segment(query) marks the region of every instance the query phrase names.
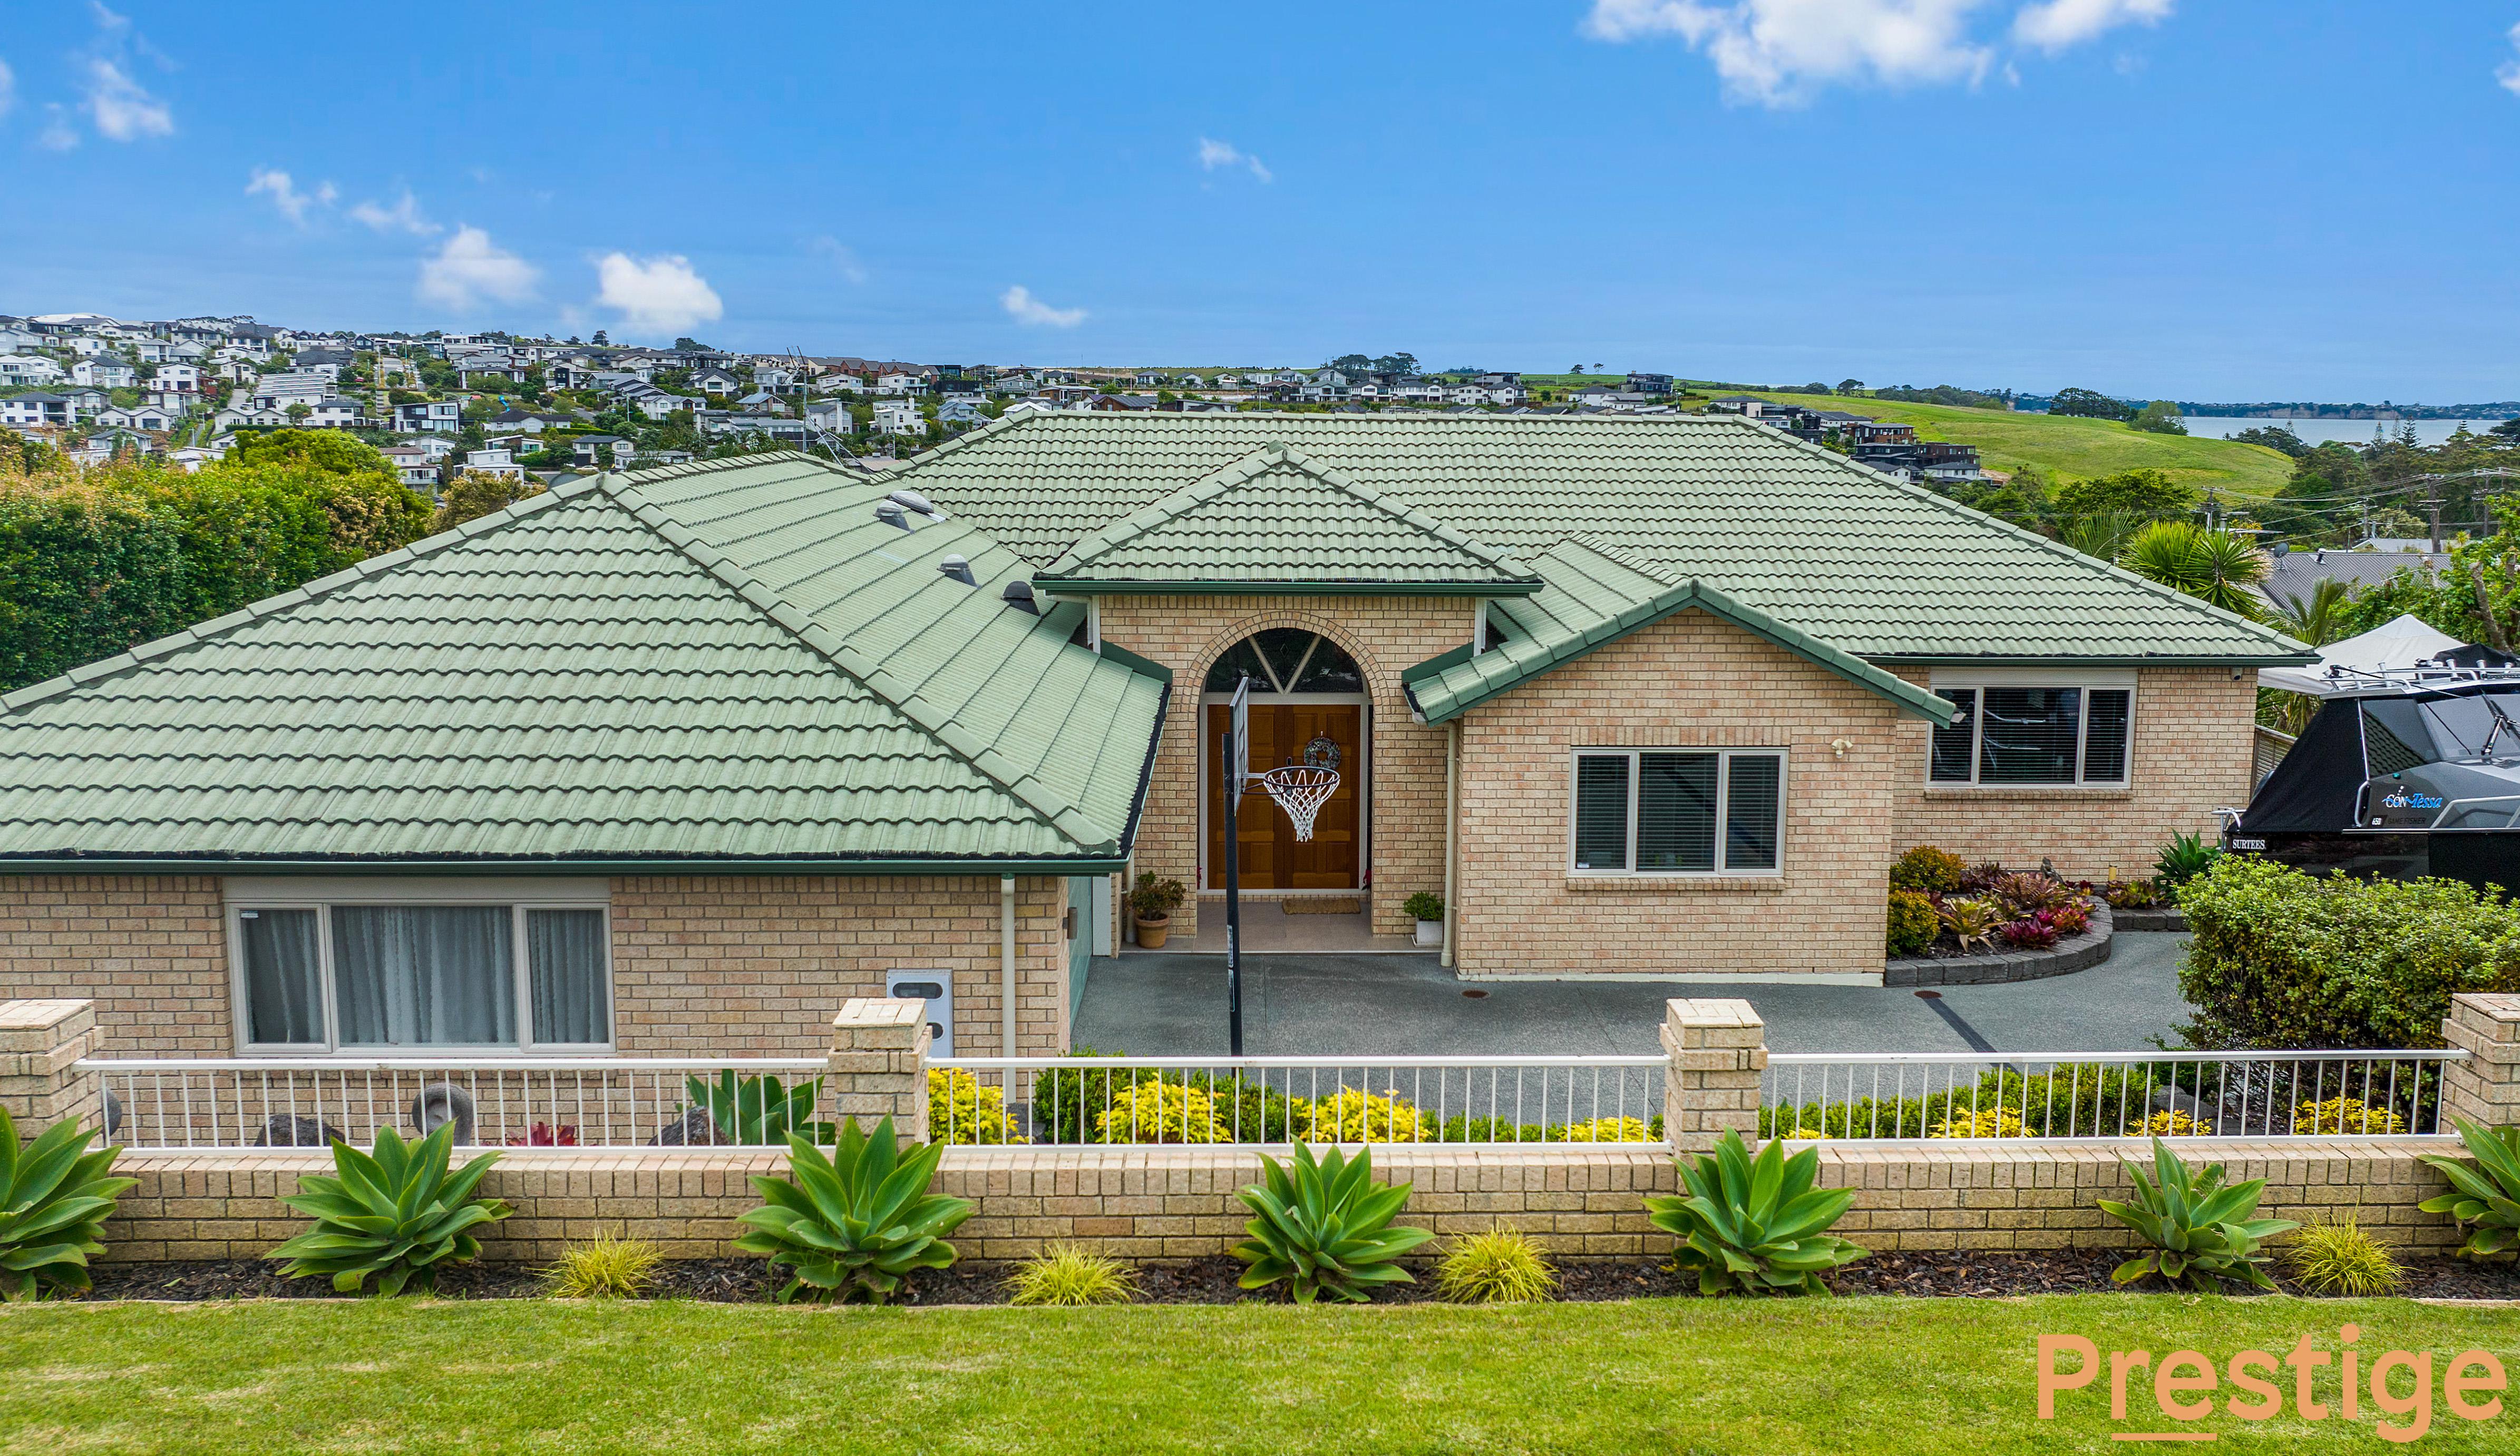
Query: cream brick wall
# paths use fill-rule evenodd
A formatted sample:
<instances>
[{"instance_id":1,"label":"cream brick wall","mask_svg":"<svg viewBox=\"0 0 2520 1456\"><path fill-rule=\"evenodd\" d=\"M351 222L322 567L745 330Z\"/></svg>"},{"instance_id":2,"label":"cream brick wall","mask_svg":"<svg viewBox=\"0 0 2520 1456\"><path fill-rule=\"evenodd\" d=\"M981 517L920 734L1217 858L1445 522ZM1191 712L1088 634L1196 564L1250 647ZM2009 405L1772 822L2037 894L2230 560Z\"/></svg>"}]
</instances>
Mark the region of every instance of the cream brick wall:
<instances>
[{"instance_id":1,"label":"cream brick wall","mask_svg":"<svg viewBox=\"0 0 2520 1456\"><path fill-rule=\"evenodd\" d=\"M2215 832L2218 806L2245 807L2253 790L2255 673L2219 667L2143 669L2137 674L2132 771L2128 789L1928 787L1926 777L1931 728L1923 720L1905 720L1897 749L1901 772L1894 814L1894 852L1921 843L1933 843L1973 861L1995 860L2013 865L2035 865L2045 856L2069 877L2100 879L2114 867L2121 878L2149 873L2159 845L2174 832ZM1902 669L1902 676L1921 684L1929 681L1928 669Z\"/></svg>"},{"instance_id":2,"label":"cream brick wall","mask_svg":"<svg viewBox=\"0 0 2520 1456\"><path fill-rule=\"evenodd\" d=\"M1200 694L1208 668L1236 642L1271 627L1295 627L1322 633L1353 655L1367 678L1372 787L1369 826L1374 931L1407 935L1414 926L1401 907L1409 893L1441 889L1444 837L1444 730L1415 722L1399 680L1403 670L1469 641L1476 606L1469 598L1400 596L1128 596L1102 597L1100 628L1105 640L1173 670L1174 693L1136 845L1136 867L1194 888L1198 885ZM1176 935L1196 934L1195 899L1174 917Z\"/></svg>"},{"instance_id":3,"label":"cream brick wall","mask_svg":"<svg viewBox=\"0 0 2520 1456\"><path fill-rule=\"evenodd\" d=\"M1175 1148L947 1149L933 1190L978 1205L953 1240L964 1258L1011 1259L1067 1241L1136 1260L1219 1256L1241 1239L1249 1213L1235 1192L1261 1177L1257 1156L1243 1149ZM2121 1149L2027 1142L2018 1147L1889 1148L1822 1144L1820 1182L1859 1192L1838 1232L1868 1250L2133 1248L2134 1235L2096 1209L2095 1199L2127 1192ZM598 1156L515 1148L483 1180L481 1192L514 1205L515 1216L480 1231L490 1261L545 1263L568 1244L607 1234L655 1241L674 1258L731 1255L737 1216L760 1203L747 1175L785 1173L785 1152L657 1149ZM1668 1253L1674 1240L1650 1227L1642 1198L1678 1191L1671 1154L1663 1148L1536 1144L1482 1147L1381 1146L1373 1151L1377 1177L1415 1184L1403 1220L1450 1236L1503 1224L1523 1229L1562 1257L1637 1257ZM115 1171L138 1179L104 1231L105 1261L259 1257L300 1230L302 1220L277 1201L305 1172L330 1171L325 1154L294 1152L126 1155ZM2413 1208L2448 1182L2416 1157L2435 1145L2408 1140L2258 1143L2199 1139L2182 1147L2191 1162L2225 1161L2232 1178L2267 1178L2261 1215L2301 1221L2352 1213L2378 1237L2411 1251L2445 1253L2460 1241L2452 1220Z\"/></svg>"},{"instance_id":4,"label":"cream brick wall","mask_svg":"<svg viewBox=\"0 0 2520 1456\"><path fill-rule=\"evenodd\" d=\"M203 876L0 876L0 999L61 997L94 999L98 1029L119 1055L233 1055L228 963L218 878Z\"/></svg>"},{"instance_id":5,"label":"cream brick wall","mask_svg":"<svg viewBox=\"0 0 2520 1456\"><path fill-rule=\"evenodd\" d=\"M1892 800L1908 720L1888 701L1712 615L1691 609L1664 619L1471 710L1462 718L1462 806L1456 937L1459 973L1474 978L1594 974L1881 973ZM1581 747L1784 747L1786 815L1779 877L1575 877L1569 871L1573 750Z\"/></svg>"},{"instance_id":6,"label":"cream brick wall","mask_svg":"<svg viewBox=\"0 0 2520 1456\"><path fill-rule=\"evenodd\" d=\"M704 876L615 878L611 893L616 1048L624 1054L819 1054L828 1047L831 1008L852 996L881 995L887 969L953 969L960 1051L1000 1054L1000 882L993 876L943 878L845 876ZM91 997L111 1055L234 1056L236 1049L220 884L216 877L0 876L0 998ZM1065 1050L1068 1001L1061 880L1024 877L1017 884L1018 1052L1041 1055Z\"/></svg>"}]
</instances>

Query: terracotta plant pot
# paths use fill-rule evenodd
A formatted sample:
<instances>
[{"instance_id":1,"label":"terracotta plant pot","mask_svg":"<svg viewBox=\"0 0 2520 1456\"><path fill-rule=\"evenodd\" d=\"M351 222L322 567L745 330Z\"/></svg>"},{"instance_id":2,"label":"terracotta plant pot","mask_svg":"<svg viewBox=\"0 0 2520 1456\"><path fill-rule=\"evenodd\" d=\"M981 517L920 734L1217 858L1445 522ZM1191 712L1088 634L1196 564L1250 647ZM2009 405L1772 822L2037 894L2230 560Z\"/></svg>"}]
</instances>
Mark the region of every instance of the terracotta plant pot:
<instances>
[{"instance_id":1,"label":"terracotta plant pot","mask_svg":"<svg viewBox=\"0 0 2520 1456\"><path fill-rule=\"evenodd\" d=\"M1148 918L1141 916L1136 918L1139 945L1144 949L1160 949L1165 945L1169 932L1169 916Z\"/></svg>"}]
</instances>

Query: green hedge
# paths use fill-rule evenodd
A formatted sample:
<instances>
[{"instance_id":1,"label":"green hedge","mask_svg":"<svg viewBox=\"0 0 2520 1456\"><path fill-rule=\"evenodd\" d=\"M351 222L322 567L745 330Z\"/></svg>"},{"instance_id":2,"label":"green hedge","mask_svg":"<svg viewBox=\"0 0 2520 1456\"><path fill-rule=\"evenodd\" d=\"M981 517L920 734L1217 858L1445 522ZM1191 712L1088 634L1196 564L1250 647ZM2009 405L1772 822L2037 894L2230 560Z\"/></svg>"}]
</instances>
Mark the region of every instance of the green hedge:
<instances>
[{"instance_id":1,"label":"green hedge","mask_svg":"<svg viewBox=\"0 0 2520 1456\"><path fill-rule=\"evenodd\" d=\"M195 474L153 463L125 461L84 471L57 460L24 473L16 459L0 460L0 690L37 682L267 597L410 542L428 526L428 504L398 482L375 450L328 431L277 431Z\"/></svg>"},{"instance_id":2,"label":"green hedge","mask_svg":"<svg viewBox=\"0 0 2520 1456\"><path fill-rule=\"evenodd\" d=\"M2199 1010L2184 1033L2189 1045L2209 1049L2293 1049L2435 1047L2453 993L2520 990L2520 907L2448 880L2394 881L2314 876L2257 857L2228 857L2179 889L2178 901L2194 936L2180 974L2182 994Z\"/></svg>"}]
</instances>

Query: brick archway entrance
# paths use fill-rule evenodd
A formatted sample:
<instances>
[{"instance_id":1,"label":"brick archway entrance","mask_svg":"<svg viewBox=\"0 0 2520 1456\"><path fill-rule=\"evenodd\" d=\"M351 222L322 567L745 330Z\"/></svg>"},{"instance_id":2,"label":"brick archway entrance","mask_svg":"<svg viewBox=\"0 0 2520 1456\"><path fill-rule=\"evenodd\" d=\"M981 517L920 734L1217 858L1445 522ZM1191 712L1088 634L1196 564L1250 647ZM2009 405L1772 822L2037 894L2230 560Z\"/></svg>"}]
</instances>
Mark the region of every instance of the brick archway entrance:
<instances>
[{"instance_id":1,"label":"brick archway entrance","mask_svg":"<svg viewBox=\"0 0 2520 1456\"><path fill-rule=\"evenodd\" d=\"M1249 767L1254 772L1306 760L1307 752L1332 760L1342 776L1338 788L1320 809L1311 841L1297 841L1290 820L1258 788L1247 790L1237 811L1240 885L1247 891L1347 891L1362 888L1368 860L1370 707L1362 672L1349 654L1331 640L1304 628L1272 628L1245 639L1222 655L1205 679L1201 713L1202 889L1223 889L1225 771L1218 750L1229 722L1231 692L1239 677L1251 678Z\"/></svg>"}]
</instances>

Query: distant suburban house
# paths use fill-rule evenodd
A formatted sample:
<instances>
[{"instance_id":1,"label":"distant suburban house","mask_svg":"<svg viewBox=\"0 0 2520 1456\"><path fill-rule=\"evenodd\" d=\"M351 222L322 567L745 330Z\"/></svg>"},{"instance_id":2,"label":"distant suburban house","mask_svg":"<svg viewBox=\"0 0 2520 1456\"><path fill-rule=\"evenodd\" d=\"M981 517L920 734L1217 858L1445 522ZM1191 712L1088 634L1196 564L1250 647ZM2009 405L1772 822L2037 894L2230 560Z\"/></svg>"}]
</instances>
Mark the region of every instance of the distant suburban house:
<instances>
[{"instance_id":1,"label":"distant suburban house","mask_svg":"<svg viewBox=\"0 0 2520 1456\"><path fill-rule=\"evenodd\" d=\"M706 401L700 398L681 396L651 389L631 399L633 406L649 419L661 420L678 412L691 411L696 412L705 407Z\"/></svg>"},{"instance_id":2,"label":"distant suburban house","mask_svg":"<svg viewBox=\"0 0 2520 1456\"><path fill-rule=\"evenodd\" d=\"M76 422L76 410L68 396L49 393L31 393L0 399L0 424L16 427L37 425L57 425L66 427Z\"/></svg>"},{"instance_id":3,"label":"distant suburban house","mask_svg":"<svg viewBox=\"0 0 2520 1456\"><path fill-rule=\"evenodd\" d=\"M315 402L310 408L311 412L304 419L305 425L322 428L349 428L364 427L368 422L362 412L362 402L347 397L334 397Z\"/></svg>"},{"instance_id":4,"label":"distant suburban house","mask_svg":"<svg viewBox=\"0 0 2520 1456\"><path fill-rule=\"evenodd\" d=\"M132 365L112 356L100 355L79 360L71 368L70 376L77 384L108 389L137 387L138 372Z\"/></svg>"},{"instance_id":5,"label":"distant suburban house","mask_svg":"<svg viewBox=\"0 0 2520 1456\"><path fill-rule=\"evenodd\" d=\"M898 435L924 434L924 421L919 406L915 401L885 399L875 402L873 427L876 432Z\"/></svg>"},{"instance_id":6,"label":"distant suburban house","mask_svg":"<svg viewBox=\"0 0 2520 1456\"><path fill-rule=\"evenodd\" d=\"M394 429L403 432L415 432L438 429L455 430L461 428L461 404L454 401L421 401L394 406Z\"/></svg>"},{"instance_id":7,"label":"distant suburban house","mask_svg":"<svg viewBox=\"0 0 2520 1456\"><path fill-rule=\"evenodd\" d=\"M516 463L510 450L498 448L483 448L469 452L460 465L461 470L482 472L514 479L522 479L525 473L522 466Z\"/></svg>"},{"instance_id":8,"label":"distant suburban house","mask_svg":"<svg viewBox=\"0 0 2520 1456\"><path fill-rule=\"evenodd\" d=\"M14 354L0 356L0 386L43 385L58 382L64 378L64 372L55 361L40 356Z\"/></svg>"},{"instance_id":9,"label":"distant suburban house","mask_svg":"<svg viewBox=\"0 0 2520 1456\"><path fill-rule=\"evenodd\" d=\"M983 405L975 399L957 398L944 401L938 408L937 420L943 424L976 425L986 423L989 418Z\"/></svg>"},{"instance_id":10,"label":"distant suburban house","mask_svg":"<svg viewBox=\"0 0 2520 1456\"><path fill-rule=\"evenodd\" d=\"M2258 594L2273 605L2308 601L2321 580L2335 580L2354 590L2375 586L2406 570L2426 577L2450 563L2447 553L2437 555L2421 551L2295 550L2279 545L2273 551L2267 575L2256 587Z\"/></svg>"},{"instance_id":11,"label":"distant suburban house","mask_svg":"<svg viewBox=\"0 0 2520 1456\"><path fill-rule=\"evenodd\" d=\"M730 372L720 369L711 368L697 371L691 375L691 386L709 394L731 394L742 387L741 380Z\"/></svg>"},{"instance_id":12,"label":"distant suburban house","mask_svg":"<svg viewBox=\"0 0 2520 1456\"><path fill-rule=\"evenodd\" d=\"M1627 375L1625 387L1630 392L1652 396L1668 396L1674 392L1674 376L1667 374L1630 372Z\"/></svg>"},{"instance_id":13,"label":"distant suburban house","mask_svg":"<svg viewBox=\"0 0 2520 1456\"><path fill-rule=\"evenodd\" d=\"M431 489L437 485L439 473L436 463L426 449L417 445L403 444L385 447L382 452L394 467L402 484L419 489Z\"/></svg>"},{"instance_id":14,"label":"distant suburban house","mask_svg":"<svg viewBox=\"0 0 2520 1456\"><path fill-rule=\"evenodd\" d=\"M569 442L574 463L583 466L598 466L604 463L603 450L610 448L615 464L626 464L636 454L636 443L611 434L579 435Z\"/></svg>"}]
</instances>

